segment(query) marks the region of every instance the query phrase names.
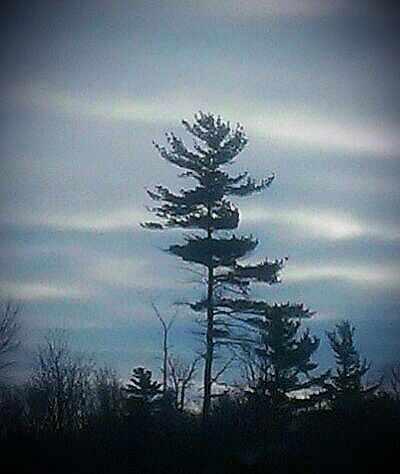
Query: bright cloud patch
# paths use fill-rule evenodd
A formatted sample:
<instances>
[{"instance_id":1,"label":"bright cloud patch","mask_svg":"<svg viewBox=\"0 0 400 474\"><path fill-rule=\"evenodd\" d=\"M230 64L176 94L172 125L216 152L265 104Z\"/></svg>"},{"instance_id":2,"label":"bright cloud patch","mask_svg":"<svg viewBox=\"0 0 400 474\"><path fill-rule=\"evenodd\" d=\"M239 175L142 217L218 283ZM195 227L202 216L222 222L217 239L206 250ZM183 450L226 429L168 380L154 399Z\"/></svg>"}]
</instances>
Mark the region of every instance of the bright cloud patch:
<instances>
[{"instance_id":1,"label":"bright cloud patch","mask_svg":"<svg viewBox=\"0 0 400 474\"><path fill-rule=\"evenodd\" d=\"M287 109L277 110L271 113L264 113L257 117L252 116L248 118L247 124L252 131L262 138L294 146L305 146L319 149L323 151L339 151L349 153L385 156L397 156L400 148L400 142L397 127L389 126L382 127L372 124L358 124L352 120L341 119L335 120L311 111L288 107Z\"/></svg>"},{"instance_id":2,"label":"bright cloud patch","mask_svg":"<svg viewBox=\"0 0 400 474\"><path fill-rule=\"evenodd\" d=\"M171 278L167 275L160 275L159 263L159 259L147 259L137 256L135 258L129 259L117 257L105 257L96 259L90 264L86 270L87 277L92 280L98 283L115 288L146 289L174 289L179 282L176 277Z\"/></svg>"},{"instance_id":3,"label":"bright cloud patch","mask_svg":"<svg viewBox=\"0 0 400 474\"><path fill-rule=\"evenodd\" d=\"M370 223L358 221L350 216L322 210L315 209L293 208L281 208L273 209L266 206L255 206L253 207L243 208L243 215L242 219L244 223L261 223L266 222L287 225L306 235L332 240L357 238L362 237L368 237L385 240L400 240L400 228L391 224L380 225L376 223Z\"/></svg>"},{"instance_id":4,"label":"bright cloud patch","mask_svg":"<svg viewBox=\"0 0 400 474\"><path fill-rule=\"evenodd\" d=\"M55 213L51 214L31 215L25 214L21 215L15 214L7 223L19 225L36 226L43 226L55 228L59 230L74 231L97 231L101 232L129 230L138 227L140 223L148 218L147 213L134 209L127 209L123 210L95 213L69 214Z\"/></svg>"},{"instance_id":5,"label":"bright cloud patch","mask_svg":"<svg viewBox=\"0 0 400 474\"><path fill-rule=\"evenodd\" d=\"M346 281L351 283L364 284L377 284L392 287L398 287L400 284L400 275L399 268L379 265L374 266L344 265L317 265L313 266L307 265L289 265L285 271L285 282L289 283L293 282L312 281L319 281L325 279Z\"/></svg>"},{"instance_id":6,"label":"bright cloud patch","mask_svg":"<svg viewBox=\"0 0 400 474\"><path fill-rule=\"evenodd\" d=\"M40 282L14 282L2 280L0 283L1 292L3 297L10 298L17 300L25 300L34 301L38 300L61 299L67 298L71 299L87 297L89 292L81 288L66 285L62 285Z\"/></svg>"},{"instance_id":7,"label":"bright cloud patch","mask_svg":"<svg viewBox=\"0 0 400 474\"><path fill-rule=\"evenodd\" d=\"M131 122L139 121L145 123L149 123L170 121L177 119L171 112L171 108L166 108L163 100L147 101L133 97L103 96L91 96L86 93L78 94L74 94L66 91L54 89L45 84L35 84L28 84L17 87L9 91L8 95L13 102L25 106L29 106L43 110L47 110L66 115L80 116L100 120ZM179 110L178 113L187 113L187 110ZM173 110L177 111L176 103Z\"/></svg>"}]
</instances>

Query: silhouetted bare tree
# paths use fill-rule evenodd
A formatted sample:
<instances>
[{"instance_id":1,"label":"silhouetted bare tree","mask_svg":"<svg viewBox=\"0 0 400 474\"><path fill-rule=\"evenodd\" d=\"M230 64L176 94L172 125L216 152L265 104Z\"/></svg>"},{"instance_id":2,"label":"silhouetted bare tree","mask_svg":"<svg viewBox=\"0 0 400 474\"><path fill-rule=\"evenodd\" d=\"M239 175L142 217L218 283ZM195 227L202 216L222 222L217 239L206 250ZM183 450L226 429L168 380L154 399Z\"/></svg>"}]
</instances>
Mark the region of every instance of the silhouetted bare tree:
<instances>
[{"instance_id":1,"label":"silhouetted bare tree","mask_svg":"<svg viewBox=\"0 0 400 474\"><path fill-rule=\"evenodd\" d=\"M181 358L177 357L173 357L168 360L169 370L169 378L171 386L174 392L175 400L175 407L180 411L184 410L187 392L193 384L193 378L194 378L199 360L199 358L195 358L192 362L188 362Z\"/></svg>"},{"instance_id":2,"label":"silhouetted bare tree","mask_svg":"<svg viewBox=\"0 0 400 474\"><path fill-rule=\"evenodd\" d=\"M94 408L94 390L95 372L93 362L71 351L66 334L62 331L56 331L49 334L44 345L39 348L35 369L29 385L30 386L31 412L33 416L41 421L43 428L56 432L80 428L86 424Z\"/></svg>"},{"instance_id":3,"label":"silhouetted bare tree","mask_svg":"<svg viewBox=\"0 0 400 474\"><path fill-rule=\"evenodd\" d=\"M19 310L15 303L8 301L1 305L0 312L0 381L5 375L7 370L13 362L10 357L11 353L18 347L19 343L17 339L18 326L17 317Z\"/></svg>"},{"instance_id":4,"label":"silhouetted bare tree","mask_svg":"<svg viewBox=\"0 0 400 474\"><path fill-rule=\"evenodd\" d=\"M161 314L159 310L156 305L152 301L151 305L157 318L161 323L163 335L162 350L163 355L162 360L163 361L162 370L163 381L162 383L164 395L167 391L168 387L168 362L169 356L168 354L169 350L168 339L169 333L173 325L177 315L176 311L173 317L172 316L168 322Z\"/></svg>"}]
</instances>

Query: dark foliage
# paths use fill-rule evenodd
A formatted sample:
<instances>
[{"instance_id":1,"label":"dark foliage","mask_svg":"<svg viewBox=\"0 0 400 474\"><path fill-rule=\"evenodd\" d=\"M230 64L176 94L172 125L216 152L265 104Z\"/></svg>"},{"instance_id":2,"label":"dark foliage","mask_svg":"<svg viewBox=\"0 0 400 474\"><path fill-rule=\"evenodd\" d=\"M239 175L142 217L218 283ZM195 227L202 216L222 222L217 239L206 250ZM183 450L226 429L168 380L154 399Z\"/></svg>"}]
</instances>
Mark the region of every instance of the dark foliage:
<instances>
[{"instance_id":1,"label":"dark foliage","mask_svg":"<svg viewBox=\"0 0 400 474\"><path fill-rule=\"evenodd\" d=\"M99 369L72 352L62 334L48 339L39 353L39 362L29 382L18 387L4 384L0 386L0 447L2 472L111 474L117 472L137 472L143 474L191 473L196 474L313 473L397 472L400 431L400 406L394 391L365 390L361 380L367 366L360 359L353 342L354 329L348 324L341 324L331 333L338 356L338 371L331 377L331 385L342 374L337 391L362 393L344 405L335 403L303 404L288 394L317 380L308 374L316 368L309 358L319 342L306 331L299 335L299 317L309 315L303 306L275 305L262 317L249 319L248 323L260 337L254 344L254 351L261 362L266 361L267 370L258 372L261 377L260 386L241 389L229 388L215 399L207 423L203 424L201 415L184 411L172 392L161 390L162 385L153 378L151 371L139 367L134 369L130 383L123 389L112 369ZM190 382L195 365L171 359L178 390L182 381ZM342 383L344 360L349 374L349 383ZM279 367L285 375L278 384L274 370ZM282 410L282 402L289 411Z\"/></svg>"},{"instance_id":2,"label":"dark foliage","mask_svg":"<svg viewBox=\"0 0 400 474\"><path fill-rule=\"evenodd\" d=\"M63 334L58 333L49 338L39 352L37 366L30 380L22 386L0 385L0 447L2 472L111 474L117 472L137 472L143 474L191 473L195 474L310 473L396 472L400 434L400 407L394 391L368 391L368 397L361 381L367 365L361 362L353 342L354 331L349 324L339 326L343 330L330 333L337 349L339 369L334 378L343 372L342 364L345 359L351 383L341 383L340 390L363 393L345 405L326 403L304 405L288 394L317 380L308 374L316 368L309 358L319 342L306 331L299 335L299 317L309 315L303 306L275 305L257 319L253 314L247 323L261 336L254 343L254 351L261 362L266 361L267 370L259 372L261 385L250 389L228 389L214 400L207 423L203 424L201 415L184 411L173 392L161 390L162 384L153 379L152 372L141 367L134 369L130 383L124 389L112 369L97 369L94 364L72 352ZM196 365L170 360L178 391L183 380L189 385ZM278 380L274 371L278 366L285 376ZM282 417L282 401L291 415Z\"/></svg>"},{"instance_id":3,"label":"dark foliage","mask_svg":"<svg viewBox=\"0 0 400 474\"><path fill-rule=\"evenodd\" d=\"M172 410L157 410L149 417L114 417L109 419L106 425L92 424L76 432L64 433L37 433L30 431L18 414L19 425L11 432L1 434L0 443L2 469L6 472L63 473L93 473L138 472L142 474L195 473L308 473L397 472L390 467L397 461L400 431L399 407L392 398L384 394L374 396L354 407L344 415L328 409L301 411L294 415L289 429L285 431L283 444L272 435L274 420L266 406L255 402L244 394L231 395L227 392L215 403L207 425L202 424L199 416ZM16 403L17 412L22 402L7 402Z\"/></svg>"},{"instance_id":4,"label":"dark foliage","mask_svg":"<svg viewBox=\"0 0 400 474\"><path fill-rule=\"evenodd\" d=\"M270 403L271 408L280 409L292 406L298 406L302 400L304 404L311 401L306 395L308 390L322 385L329 373L318 376L310 375L319 365L311 360L314 353L317 349L320 341L307 330L300 334L301 319L310 317L311 312L300 305L291 305L287 304L270 306L265 303L262 317L249 317L244 321L251 330L245 340L240 345L242 357L247 374L250 390L254 396L264 398ZM301 398L292 401L291 396L300 393ZM256 301L254 312L259 311L260 302ZM246 308L249 313L251 308Z\"/></svg>"}]
</instances>

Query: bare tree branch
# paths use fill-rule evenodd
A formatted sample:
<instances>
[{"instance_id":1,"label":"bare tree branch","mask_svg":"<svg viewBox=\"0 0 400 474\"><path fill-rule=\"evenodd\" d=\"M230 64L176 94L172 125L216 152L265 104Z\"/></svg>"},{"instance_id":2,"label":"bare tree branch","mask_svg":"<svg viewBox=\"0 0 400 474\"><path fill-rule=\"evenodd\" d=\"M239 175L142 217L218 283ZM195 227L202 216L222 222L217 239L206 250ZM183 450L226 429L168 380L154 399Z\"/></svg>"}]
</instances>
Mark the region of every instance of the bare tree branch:
<instances>
[{"instance_id":1,"label":"bare tree branch","mask_svg":"<svg viewBox=\"0 0 400 474\"><path fill-rule=\"evenodd\" d=\"M225 371L231 366L235 359L236 358L232 357L222 366L222 368L215 373L212 379L212 383L216 383L218 380L220 376L222 376Z\"/></svg>"},{"instance_id":2,"label":"bare tree branch","mask_svg":"<svg viewBox=\"0 0 400 474\"><path fill-rule=\"evenodd\" d=\"M191 386L197 367L198 363L202 357L198 356L190 363L178 357L168 358L169 372L169 379L175 394L175 405L178 410L182 411L184 410L186 393Z\"/></svg>"},{"instance_id":3,"label":"bare tree branch","mask_svg":"<svg viewBox=\"0 0 400 474\"><path fill-rule=\"evenodd\" d=\"M6 370L14 362L9 359L9 354L19 346L19 342L17 339L17 335L19 328L17 321L17 317L19 310L18 306L10 300L3 304L0 310L0 373Z\"/></svg>"},{"instance_id":4,"label":"bare tree branch","mask_svg":"<svg viewBox=\"0 0 400 474\"><path fill-rule=\"evenodd\" d=\"M178 314L178 310L176 308L174 315L168 320L164 319L156 305L152 300L151 305L153 309L155 315L161 324L163 332L163 366L162 370L163 378L163 392L165 393L168 388L168 354L169 350L168 341L169 332L171 329L176 319Z\"/></svg>"}]
</instances>

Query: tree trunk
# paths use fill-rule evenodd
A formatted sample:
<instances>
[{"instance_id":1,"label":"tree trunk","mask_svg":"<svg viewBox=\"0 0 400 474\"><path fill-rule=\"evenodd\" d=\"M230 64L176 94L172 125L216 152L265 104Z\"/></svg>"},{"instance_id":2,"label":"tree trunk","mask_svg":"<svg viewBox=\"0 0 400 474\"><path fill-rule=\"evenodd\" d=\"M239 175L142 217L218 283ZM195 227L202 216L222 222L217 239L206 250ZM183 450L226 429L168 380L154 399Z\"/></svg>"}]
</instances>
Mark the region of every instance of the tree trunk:
<instances>
[{"instance_id":1,"label":"tree trunk","mask_svg":"<svg viewBox=\"0 0 400 474\"><path fill-rule=\"evenodd\" d=\"M203 414L203 422L207 419L209 414L211 401L212 377L212 368L214 344L213 335L213 318L214 314L213 307L214 272L214 268L211 264L208 268L208 277L207 300L207 320L206 343L205 368L204 371L204 394L202 416Z\"/></svg>"},{"instance_id":2,"label":"tree trunk","mask_svg":"<svg viewBox=\"0 0 400 474\"><path fill-rule=\"evenodd\" d=\"M164 330L163 339L163 391L164 395L167 391L168 385L168 332L165 328Z\"/></svg>"},{"instance_id":3,"label":"tree trunk","mask_svg":"<svg viewBox=\"0 0 400 474\"><path fill-rule=\"evenodd\" d=\"M185 397L185 392L186 388L184 383L183 382L181 389L180 398L179 407L178 409L183 412L184 411Z\"/></svg>"}]
</instances>

